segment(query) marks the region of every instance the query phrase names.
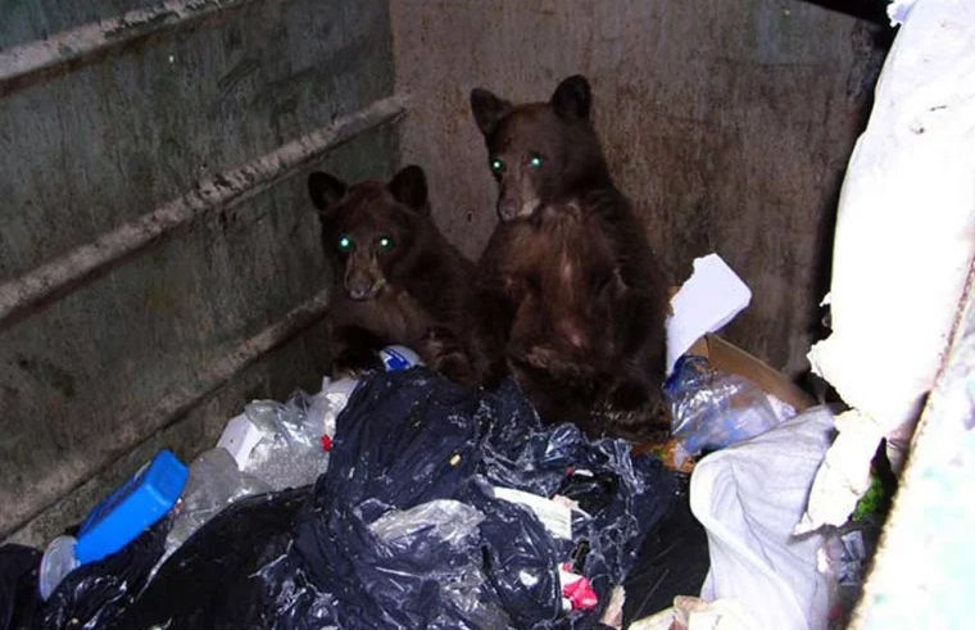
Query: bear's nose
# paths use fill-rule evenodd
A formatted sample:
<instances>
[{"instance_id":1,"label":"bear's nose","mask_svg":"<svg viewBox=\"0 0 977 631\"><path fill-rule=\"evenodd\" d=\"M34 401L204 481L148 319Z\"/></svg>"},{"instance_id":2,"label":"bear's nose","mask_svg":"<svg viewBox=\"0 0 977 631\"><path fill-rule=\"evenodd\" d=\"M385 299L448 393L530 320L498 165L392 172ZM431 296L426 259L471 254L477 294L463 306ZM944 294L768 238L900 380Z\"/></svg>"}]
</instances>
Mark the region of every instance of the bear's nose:
<instances>
[{"instance_id":1,"label":"bear's nose","mask_svg":"<svg viewBox=\"0 0 977 631\"><path fill-rule=\"evenodd\" d=\"M519 205L515 199L511 198L503 198L499 200L497 211L500 217L503 221L510 221L516 218L518 213Z\"/></svg>"},{"instance_id":2,"label":"bear's nose","mask_svg":"<svg viewBox=\"0 0 977 631\"><path fill-rule=\"evenodd\" d=\"M359 279L354 279L347 283L347 289L350 297L356 300L362 300L369 297L372 287L371 283L367 279L357 278Z\"/></svg>"}]
</instances>

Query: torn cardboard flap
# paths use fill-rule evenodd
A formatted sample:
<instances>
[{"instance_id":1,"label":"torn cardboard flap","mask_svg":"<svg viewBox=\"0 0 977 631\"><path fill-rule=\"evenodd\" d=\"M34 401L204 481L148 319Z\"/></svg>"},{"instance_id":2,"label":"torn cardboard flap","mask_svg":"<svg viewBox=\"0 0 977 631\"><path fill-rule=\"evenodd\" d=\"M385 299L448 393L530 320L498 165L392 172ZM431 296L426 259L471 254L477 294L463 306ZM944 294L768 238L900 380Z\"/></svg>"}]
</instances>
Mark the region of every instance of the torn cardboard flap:
<instances>
[{"instance_id":1,"label":"torn cardboard flap","mask_svg":"<svg viewBox=\"0 0 977 631\"><path fill-rule=\"evenodd\" d=\"M749 380L770 395L791 406L799 413L815 404L812 397L793 383L784 375L758 358L713 334L708 334L697 340L687 352L708 359L711 366L717 370L738 375Z\"/></svg>"}]
</instances>

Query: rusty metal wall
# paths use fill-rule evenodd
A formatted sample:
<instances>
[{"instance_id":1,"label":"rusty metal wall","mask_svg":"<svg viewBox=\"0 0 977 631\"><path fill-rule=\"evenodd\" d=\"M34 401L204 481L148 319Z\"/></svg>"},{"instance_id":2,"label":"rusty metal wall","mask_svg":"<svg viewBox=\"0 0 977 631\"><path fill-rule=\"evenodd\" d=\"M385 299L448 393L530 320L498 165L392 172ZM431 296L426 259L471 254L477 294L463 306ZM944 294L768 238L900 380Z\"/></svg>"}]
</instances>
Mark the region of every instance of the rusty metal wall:
<instances>
[{"instance_id":1,"label":"rusty metal wall","mask_svg":"<svg viewBox=\"0 0 977 631\"><path fill-rule=\"evenodd\" d=\"M329 359L317 323L327 307L330 275L318 244L318 221L306 200L304 174L319 162L350 179L390 174L396 149L395 121L404 106L395 95L388 6L385 1L337 0L112 0L78 3L10 1L0 4L0 507L0 534L38 544L83 515L103 494L163 445L188 458L213 443L224 421L252 397L284 397L296 386L314 387Z\"/></svg>"},{"instance_id":2,"label":"rusty metal wall","mask_svg":"<svg viewBox=\"0 0 977 631\"><path fill-rule=\"evenodd\" d=\"M637 203L654 246L662 254L676 285L689 275L693 258L716 250L752 286L754 302L725 332L728 339L795 376L808 367L804 356L819 323L818 304L827 285L836 196L853 142L861 129L885 48L875 43L880 27L795 0L649 2L645 0L603 2L538 0L528 2L392 0L397 90L410 93L414 106L405 123L401 140L402 162L416 162L429 169L437 222L470 257L478 255L495 223L493 189L482 141L470 116L467 94L479 85L513 100L547 100L561 78L579 72L590 78L595 94L595 117L611 167L620 187Z\"/></svg>"}]
</instances>

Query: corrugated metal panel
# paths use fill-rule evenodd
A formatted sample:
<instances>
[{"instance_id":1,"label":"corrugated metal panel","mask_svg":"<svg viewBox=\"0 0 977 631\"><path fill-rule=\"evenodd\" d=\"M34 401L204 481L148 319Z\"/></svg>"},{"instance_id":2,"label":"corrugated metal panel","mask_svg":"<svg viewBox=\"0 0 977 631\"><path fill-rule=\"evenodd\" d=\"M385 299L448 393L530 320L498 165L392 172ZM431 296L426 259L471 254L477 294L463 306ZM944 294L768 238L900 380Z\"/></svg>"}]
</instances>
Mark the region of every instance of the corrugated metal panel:
<instances>
[{"instance_id":1,"label":"corrugated metal panel","mask_svg":"<svg viewBox=\"0 0 977 631\"><path fill-rule=\"evenodd\" d=\"M313 325L326 309L329 278L318 241L319 225L305 198L304 173L318 159L351 179L389 173L395 142L389 123L404 107L394 92L387 2L293 0L184 2L100 4L99 22L83 24L60 6L31 8L31 28L50 23L85 37L51 34L50 42L84 42L45 61L37 51L47 50L4 21L2 41L18 43L0 54L0 158L0 405L3 413L0 447L0 534L34 520L20 538L39 542L92 504L66 500L66 494L90 478L85 497L94 496L131 468L126 456L135 446L141 458L165 426L184 456L190 456L241 400L220 398L221 387L242 396L284 396L293 386L314 384L329 355ZM32 51L34 64L13 65L16 52ZM5 6L5 18L27 10ZM308 339L287 341L304 330ZM247 373L248 393L238 384Z\"/></svg>"}]
</instances>

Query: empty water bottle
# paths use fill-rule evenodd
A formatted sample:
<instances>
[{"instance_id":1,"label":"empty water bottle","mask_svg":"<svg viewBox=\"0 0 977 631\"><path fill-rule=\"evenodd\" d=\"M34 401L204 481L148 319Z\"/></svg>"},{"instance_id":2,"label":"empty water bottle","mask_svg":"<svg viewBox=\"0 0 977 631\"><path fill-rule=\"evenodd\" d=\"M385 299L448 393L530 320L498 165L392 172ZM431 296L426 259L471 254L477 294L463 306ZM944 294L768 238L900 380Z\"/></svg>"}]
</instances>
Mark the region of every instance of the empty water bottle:
<instances>
[{"instance_id":1,"label":"empty water bottle","mask_svg":"<svg viewBox=\"0 0 977 631\"><path fill-rule=\"evenodd\" d=\"M754 437L776 426L794 415L793 409L785 405L778 405L776 412L766 392L745 378L713 369L706 358L693 355L684 355L678 360L674 371L665 384L664 393L672 412L672 432L688 455L719 449L740 441Z\"/></svg>"}]
</instances>

